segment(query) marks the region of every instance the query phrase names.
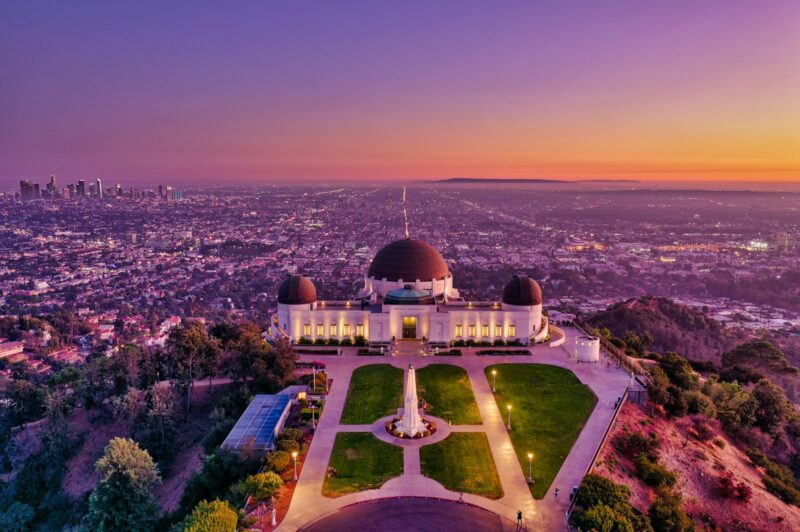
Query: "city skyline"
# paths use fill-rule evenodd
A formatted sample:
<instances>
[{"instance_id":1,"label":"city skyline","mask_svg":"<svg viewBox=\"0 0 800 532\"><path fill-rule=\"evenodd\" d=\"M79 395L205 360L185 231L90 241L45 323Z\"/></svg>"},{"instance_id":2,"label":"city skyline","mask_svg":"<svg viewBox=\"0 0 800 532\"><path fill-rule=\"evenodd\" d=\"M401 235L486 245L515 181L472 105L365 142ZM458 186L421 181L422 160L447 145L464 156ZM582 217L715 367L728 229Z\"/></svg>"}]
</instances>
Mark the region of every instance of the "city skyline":
<instances>
[{"instance_id":1,"label":"city skyline","mask_svg":"<svg viewBox=\"0 0 800 532\"><path fill-rule=\"evenodd\" d=\"M290 6L245 4L234 10L208 4L129 6L88 3L79 7L55 3L7 4L0 7L0 66L5 76L0 102L0 190L18 190L21 179L44 182L54 173L62 183L86 179L141 187L168 181L176 186L289 182L380 182L454 178L634 179L645 183L800 183L800 14L800 6L792 2L754 2L653 5L619 2L606 6L514 4L502 8L476 4L377 6L294 3Z\"/></svg>"}]
</instances>

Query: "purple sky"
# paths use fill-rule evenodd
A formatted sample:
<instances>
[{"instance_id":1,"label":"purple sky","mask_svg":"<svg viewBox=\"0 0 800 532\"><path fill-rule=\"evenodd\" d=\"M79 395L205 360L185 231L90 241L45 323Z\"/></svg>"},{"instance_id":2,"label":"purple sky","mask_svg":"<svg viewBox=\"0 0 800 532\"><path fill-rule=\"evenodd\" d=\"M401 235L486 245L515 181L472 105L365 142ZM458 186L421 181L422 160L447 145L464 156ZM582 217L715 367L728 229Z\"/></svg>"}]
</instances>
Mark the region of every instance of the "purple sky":
<instances>
[{"instance_id":1,"label":"purple sky","mask_svg":"<svg viewBox=\"0 0 800 532\"><path fill-rule=\"evenodd\" d=\"M6 0L0 4L0 188L14 187L22 177L43 181L54 172L62 183L98 176L122 184L290 181L294 180L395 180L462 176L483 177L617 178L653 180L800 180L800 2L793 0L752 1L590 2L228 2L47 2Z\"/></svg>"}]
</instances>

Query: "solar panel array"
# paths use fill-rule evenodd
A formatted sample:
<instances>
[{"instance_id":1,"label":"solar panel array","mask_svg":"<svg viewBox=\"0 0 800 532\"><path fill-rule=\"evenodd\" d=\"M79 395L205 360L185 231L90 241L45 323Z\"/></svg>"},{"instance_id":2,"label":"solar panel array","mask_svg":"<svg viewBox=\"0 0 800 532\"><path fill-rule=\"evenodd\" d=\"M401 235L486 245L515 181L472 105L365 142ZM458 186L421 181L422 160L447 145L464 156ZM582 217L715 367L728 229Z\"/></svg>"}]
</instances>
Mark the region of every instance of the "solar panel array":
<instances>
[{"instance_id":1,"label":"solar panel array","mask_svg":"<svg viewBox=\"0 0 800 532\"><path fill-rule=\"evenodd\" d=\"M222 444L222 448L240 449L248 445L252 441L255 449L264 450L272 448L275 437L275 429L290 401L290 395L256 395Z\"/></svg>"}]
</instances>

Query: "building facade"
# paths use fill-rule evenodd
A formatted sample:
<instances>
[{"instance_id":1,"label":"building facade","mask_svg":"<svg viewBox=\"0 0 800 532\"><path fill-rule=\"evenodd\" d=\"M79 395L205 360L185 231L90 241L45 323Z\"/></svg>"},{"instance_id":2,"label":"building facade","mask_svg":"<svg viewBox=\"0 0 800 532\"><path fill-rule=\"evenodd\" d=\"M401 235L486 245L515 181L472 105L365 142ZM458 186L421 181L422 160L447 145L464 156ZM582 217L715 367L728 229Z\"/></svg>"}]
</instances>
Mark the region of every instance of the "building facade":
<instances>
[{"instance_id":1,"label":"building facade","mask_svg":"<svg viewBox=\"0 0 800 532\"><path fill-rule=\"evenodd\" d=\"M399 340L414 340L435 343L450 343L457 340L493 343L497 341L519 343L525 345L543 341L549 337L548 319L543 314L541 289L535 280L523 275L514 276L505 287L501 299L497 301L465 301L454 286L452 275L444 259L433 247L423 241L407 238L388 244L376 254L365 277L363 287L354 299L345 301L318 301L313 281L301 275L290 276L279 287L277 311L271 321L270 336L289 338L292 342L364 338L371 343L383 343Z\"/></svg>"}]
</instances>

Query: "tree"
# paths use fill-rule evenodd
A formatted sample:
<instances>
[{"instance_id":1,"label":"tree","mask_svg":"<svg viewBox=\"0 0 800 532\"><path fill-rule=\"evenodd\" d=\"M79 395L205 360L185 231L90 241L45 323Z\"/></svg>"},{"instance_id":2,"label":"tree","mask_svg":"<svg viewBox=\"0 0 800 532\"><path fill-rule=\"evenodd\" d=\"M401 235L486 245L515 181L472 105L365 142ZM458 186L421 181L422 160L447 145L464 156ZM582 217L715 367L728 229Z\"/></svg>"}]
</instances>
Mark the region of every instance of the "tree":
<instances>
[{"instance_id":1,"label":"tree","mask_svg":"<svg viewBox=\"0 0 800 532\"><path fill-rule=\"evenodd\" d=\"M30 530L30 524L34 516L33 508L26 504L16 501L10 504L6 510L0 513L0 530L8 532L25 532Z\"/></svg>"},{"instance_id":2,"label":"tree","mask_svg":"<svg viewBox=\"0 0 800 532\"><path fill-rule=\"evenodd\" d=\"M11 386L9 397L12 402L12 410L15 422L17 423L40 417L43 412L44 402L44 391L40 389L28 380L14 380Z\"/></svg>"},{"instance_id":3,"label":"tree","mask_svg":"<svg viewBox=\"0 0 800 532\"><path fill-rule=\"evenodd\" d=\"M752 395L757 404L757 424L761 429L770 434L774 435L780 432L783 428L791 412L791 406L783 390L779 387L767 379L762 379L755 386L752 391Z\"/></svg>"},{"instance_id":4,"label":"tree","mask_svg":"<svg viewBox=\"0 0 800 532\"><path fill-rule=\"evenodd\" d=\"M90 495L88 513L85 519L86 524L91 530L102 531L133 530L148 530L152 528L158 516L158 508L151 491L153 487L160 482L160 475L150 455L133 440L118 437L111 439L105 450L104 455L96 462L96 470L102 474L102 479Z\"/></svg>"},{"instance_id":5,"label":"tree","mask_svg":"<svg viewBox=\"0 0 800 532\"><path fill-rule=\"evenodd\" d=\"M201 322L193 322L187 325L173 328L167 341L167 348L169 357L170 377L173 385L186 400L186 412L191 408L191 391L195 380L204 375L204 371L213 366L218 358L220 353L219 341L209 336Z\"/></svg>"},{"instance_id":6,"label":"tree","mask_svg":"<svg viewBox=\"0 0 800 532\"><path fill-rule=\"evenodd\" d=\"M248 494L258 500L263 500L268 498L275 494L275 492L283 486L283 481L279 475L271 471L248 476L244 479L239 481L232 485L229 491L227 499L233 504L241 504Z\"/></svg>"},{"instance_id":7,"label":"tree","mask_svg":"<svg viewBox=\"0 0 800 532\"><path fill-rule=\"evenodd\" d=\"M589 474L584 477L579 488L576 498L576 504L585 508L589 508L596 505L602 504L612 507L622 502L628 503L630 496L630 489L623 485L617 485L611 480L596 474Z\"/></svg>"},{"instance_id":8,"label":"tree","mask_svg":"<svg viewBox=\"0 0 800 532\"><path fill-rule=\"evenodd\" d=\"M204 500L198 503L190 515L185 518L182 524L182 530L185 532L231 532L235 531L238 523L238 514L225 502L217 500L210 502Z\"/></svg>"}]
</instances>

